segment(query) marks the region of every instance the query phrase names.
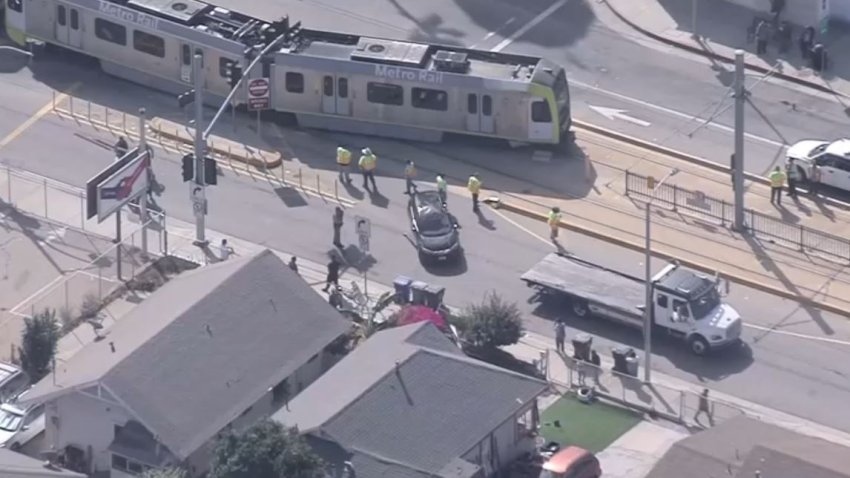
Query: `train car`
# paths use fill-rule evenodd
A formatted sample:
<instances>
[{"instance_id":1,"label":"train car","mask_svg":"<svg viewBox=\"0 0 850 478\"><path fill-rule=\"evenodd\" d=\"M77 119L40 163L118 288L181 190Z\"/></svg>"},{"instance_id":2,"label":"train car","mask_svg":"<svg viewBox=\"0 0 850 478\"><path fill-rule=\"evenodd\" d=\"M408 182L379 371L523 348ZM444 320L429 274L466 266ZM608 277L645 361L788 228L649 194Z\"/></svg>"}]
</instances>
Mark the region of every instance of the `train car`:
<instances>
[{"instance_id":1,"label":"train car","mask_svg":"<svg viewBox=\"0 0 850 478\"><path fill-rule=\"evenodd\" d=\"M269 39L266 32L290 28L292 33L246 77L264 77L270 80L272 109L294 114L301 126L427 141L440 141L447 132L505 139L513 142L556 145L563 141L571 125L568 82L563 67L541 58L359 36L290 27L288 21L270 21L195 0L6 0L6 26L16 42L41 41L98 58L103 70L112 75L171 93L182 93L192 86L192 53L202 54L205 101L217 105L230 91L228 77L230 64L245 67ZM244 105L248 92L239 90L234 102Z\"/></svg>"}]
</instances>

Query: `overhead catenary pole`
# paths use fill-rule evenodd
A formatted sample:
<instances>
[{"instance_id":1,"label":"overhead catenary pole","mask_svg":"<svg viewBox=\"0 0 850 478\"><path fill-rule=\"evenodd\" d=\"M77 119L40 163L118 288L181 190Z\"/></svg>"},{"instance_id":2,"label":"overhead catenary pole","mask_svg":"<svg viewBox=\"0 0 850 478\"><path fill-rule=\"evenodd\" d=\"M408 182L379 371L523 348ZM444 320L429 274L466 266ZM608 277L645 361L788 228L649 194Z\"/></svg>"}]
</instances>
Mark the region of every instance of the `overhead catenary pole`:
<instances>
[{"instance_id":1,"label":"overhead catenary pole","mask_svg":"<svg viewBox=\"0 0 850 478\"><path fill-rule=\"evenodd\" d=\"M150 157L147 152L146 133L146 112L145 108L139 108L139 143L138 150L140 154L147 155L145 159L146 163L146 167L145 171L147 182L151 181L153 176L151 173L152 166ZM147 208L147 199L148 195L146 190L141 194L139 202L140 204L140 217L142 224L141 246L143 255L147 257L148 251L148 226L149 220ZM148 188L152 187L148 182Z\"/></svg>"},{"instance_id":2,"label":"overhead catenary pole","mask_svg":"<svg viewBox=\"0 0 850 478\"><path fill-rule=\"evenodd\" d=\"M197 203L201 203L201 211L195 210L196 230L196 236L195 245L206 246L208 242L205 236L205 217L206 209L204 160L206 147L203 126L203 97L204 79L202 75L202 55L196 53L193 58L194 104L195 108L194 167L194 184L190 183L190 197L193 201L193 209Z\"/></svg>"},{"instance_id":3,"label":"overhead catenary pole","mask_svg":"<svg viewBox=\"0 0 850 478\"><path fill-rule=\"evenodd\" d=\"M653 311L654 307L653 294L654 284L652 283L651 250L651 207L656 193L669 178L678 173L678 169L673 169L652 188L650 195L645 205L645 296L644 327L643 331L644 339L644 380L647 384L651 382L651 370Z\"/></svg>"},{"instance_id":4,"label":"overhead catenary pole","mask_svg":"<svg viewBox=\"0 0 850 478\"><path fill-rule=\"evenodd\" d=\"M745 102L747 94L744 81L745 64L743 50L735 50L735 71L734 86L735 108L734 143L734 160L732 166L732 173L734 197L734 219L733 228L737 231L744 231L746 226L744 219L744 115Z\"/></svg>"},{"instance_id":5,"label":"overhead catenary pole","mask_svg":"<svg viewBox=\"0 0 850 478\"><path fill-rule=\"evenodd\" d=\"M692 17L691 21L692 25L692 38L699 39L698 26L697 28L698 22L698 0L692 0Z\"/></svg>"}]
</instances>

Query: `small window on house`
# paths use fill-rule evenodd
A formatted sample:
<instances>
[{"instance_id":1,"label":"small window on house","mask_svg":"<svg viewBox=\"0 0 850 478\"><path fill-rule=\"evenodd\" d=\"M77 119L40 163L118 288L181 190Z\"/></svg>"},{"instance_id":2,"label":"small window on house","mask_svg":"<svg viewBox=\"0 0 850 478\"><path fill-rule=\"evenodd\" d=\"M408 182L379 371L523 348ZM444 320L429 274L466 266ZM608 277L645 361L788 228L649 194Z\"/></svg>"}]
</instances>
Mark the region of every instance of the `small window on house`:
<instances>
[{"instance_id":1,"label":"small window on house","mask_svg":"<svg viewBox=\"0 0 850 478\"><path fill-rule=\"evenodd\" d=\"M127 465L128 463L128 467L127 470L129 473L136 474L140 474L144 471L143 467L140 463L128 460Z\"/></svg>"},{"instance_id":2,"label":"small window on house","mask_svg":"<svg viewBox=\"0 0 850 478\"><path fill-rule=\"evenodd\" d=\"M403 89L401 86L385 83L369 82L367 85L367 98L369 102L373 103L399 106L403 105L404 99Z\"/></svg>"},{"instance_id":3,"label":"small window on house","mask_svg":"<svg viewBox=\"0 0 850 478\"><path fill-rule=\"evenodd\" d=\"M57 8L57 21L58 25L63 26L67 24L66 10L65 6L61 5L60 4Z\"/></svg>"},{"instance_id":4,"label":"small window on house","mask_svg":"<svg viewBox=\"0 0 850 478\"><path fill-rule=\"evenodd\" d=\"M422 88L412 88L411 104L416 108L442 111L446 111L448 104L447 94L445 91L441 90Z\"/></svg>"},{"instance_id":5,"label":"small window on house","mask_svg":"<svg viewBox=\"0 0 850 478\"><path fill-rule=\"evenodd\" d=\"M285 76L286 91L292 93L304 93L304 78L303 74L295 72L287 72Z\"/></svg>"},{"instance_id":6,"label":"small window on house","mask_svg":"<svg viewBox=\"0 0 850 478\"><path fill-rule=\"evenodd\" d=\"M278 402L282 401L286 399L289 393L289 386L287 380L285 379L273 387L272 392L272 398L273 402Z\"/></svg>"},{"instance_id":7,"label":"small window on house","mask_svg":"<svg viewBox=\"0 0 850 478\"><path fill-rule=\"evenodd\" d=\"M128 460L122 456L113 454L112 457L112 468L123 471L128 471Z\"/></svg>"},{"instance_id":8,"label":"small window on house","mask_svg":"<svg viewBox=\"0 0 850 478\"><path fill-rule=\"evenodd\" d=\"M161 58L164 58L165 54L165 47L164 38L138 30L134 30L133 35L133 44L135 50L154 56Z\"/></svg>"},{"instance_id":9,"label":"small window on house","mask_svg":"<svg viewBox=\"0 0 850 478\"><path fill-rule=\"evenodd\" d=\"M127 42L127 32L125 27L121 25L99 18L95 18L95 33L96 37L104 41L124 46Z\"/></svg>"},{"instance_id":10,"label":"small window on house","mask_svg":"<svg viewBox=\"0 0 850 478\"><path fill-rule=\"evenodd\" d=\"M468 94L468 113L471 114L477 114L478 112L478 106L477 95L475 94Z\"/></svg>"},{"instance_id":11,"label":"small window on house","mask_svg":"<svg viewBox=\"0 0 850 478\"><path fill-rule=\"evenodd\" d=\"M532 102L531 107L531 114L533 122L542 123L550 123L552 120L551 112L548 104L544 101L541 100Z\"/></svg>"},{"instance_id":12,"label":"small window on house","mask_svg":"<svg viewBox=\"0 0 850 478\"><path fill-rule=\"evenodd\" d=\"M657 298L657 305L662 308L667 308L668 306L668 299L666 295L658 295Z\"/></svg>"},{"instance_id":13,"label":"small window on house","mask_svg":"<svg viewBox=\"0 0 850 478\"><path fill-rule=\"evenodd\" d=\"M7 4L10 9L17 12L22 12L23 8L23 0L8 0Z\"/></svg>"}]
</instances>

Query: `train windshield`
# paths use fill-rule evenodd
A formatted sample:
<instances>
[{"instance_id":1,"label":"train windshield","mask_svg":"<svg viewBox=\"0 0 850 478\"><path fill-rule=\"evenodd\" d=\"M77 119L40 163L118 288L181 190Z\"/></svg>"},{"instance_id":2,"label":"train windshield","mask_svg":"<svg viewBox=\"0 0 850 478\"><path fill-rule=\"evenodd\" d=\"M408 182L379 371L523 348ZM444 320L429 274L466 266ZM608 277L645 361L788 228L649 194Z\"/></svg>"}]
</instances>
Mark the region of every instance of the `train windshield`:
<instances>
[{"instance_id":1,"label":"train windshield","mask_svg":"<svg viewBox=\"0 0 850 478\"><path fill-rule=\"evenodd\" d=\"M560 124L562 128L568 127L570 123L569 89L564 70L561 69L556 78L553 88L558 109Z\"/></svg>"}]
</instances>

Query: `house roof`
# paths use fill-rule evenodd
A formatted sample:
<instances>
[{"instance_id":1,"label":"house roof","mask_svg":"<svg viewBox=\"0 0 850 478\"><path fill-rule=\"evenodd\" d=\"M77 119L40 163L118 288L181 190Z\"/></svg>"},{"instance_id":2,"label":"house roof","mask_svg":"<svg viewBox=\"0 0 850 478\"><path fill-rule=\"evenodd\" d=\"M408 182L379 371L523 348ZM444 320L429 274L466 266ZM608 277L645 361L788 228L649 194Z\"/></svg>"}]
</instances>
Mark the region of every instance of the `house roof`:
<instances>
[{"instance_id":1,"label":"house roof","mask_svg":"<svg viewBox=\"0 0 850 478\"><path fill-rule=\"evenodd\" d=\"M317 294L273 252L266 250L255 255L226 261L182 274L163 286L114 325L105 339L88 345L57 369L55 383L52 375L38 383L28 395L27 401L43 401L99 382L171 451L180 458L185 458L251 406L270 389L349 329L349 323Z\"/></svg>"},{"instance_id":2,"label":"house roof","mask_svg":"<svg viewBox=\"0 0 850 478\"><path fill-rule=\"evenodd\" d=\"M799 457L776 450L760 446L756 446L747 457L736 475L739 478L752 478L758 476L766 478L844 478L848 475L846 470L842 471L831 469L816 463L812 463L808 458Z\"/></svg>"},{"instance_id":3,"label":"house roof","mask_svg":"<svg viewBox=\"0 0 850 478\"><path fill-rule=\"evenodd\" d=\"M676 443L655 466L647 478L679 478L683 476L733 476L741 470L757 446L795 459L783 459L788 467L799 466L804 462L817 463L819 467L839 473L837 477L850 477L850 449L830 442L798 433L791 430L745 417L739 416ZM785 468L789 476L808 476L805 472L791 468ZM769 478L774 476L762 472L762 477ZM752 476L738 473L740 477Z\"/></svg>"},{"instance_id":4,"label":"house roof","mask_svg":"<svg viewBox=\"0 0 850 478\"><path fill-rule=\"evenodd\" d=\"M297 426L302 432L335 442L350 452L368 457L362 459L367 470L357 469L358 478L392 476L382 469L387 463L438 476L464 476L445 474L450 463L465 454L497 427L543 392L547 386L545 382L519 374L467 357L430 323L426 322L380 332L365 342L272 417L287 426Z\"/></svg>"},{"instance_id":5,"label":"house roof","mask_svg":"<svg viewBox=\"0 0 850 478\"><path fill-rule=\"evenodd\" d=\"M2 448L0 448L0 475L4 478L85 478L85 475L80 474L56 467L46 466L44 461L34 459L28 456Z\"/></svg>"}]
</instances>

